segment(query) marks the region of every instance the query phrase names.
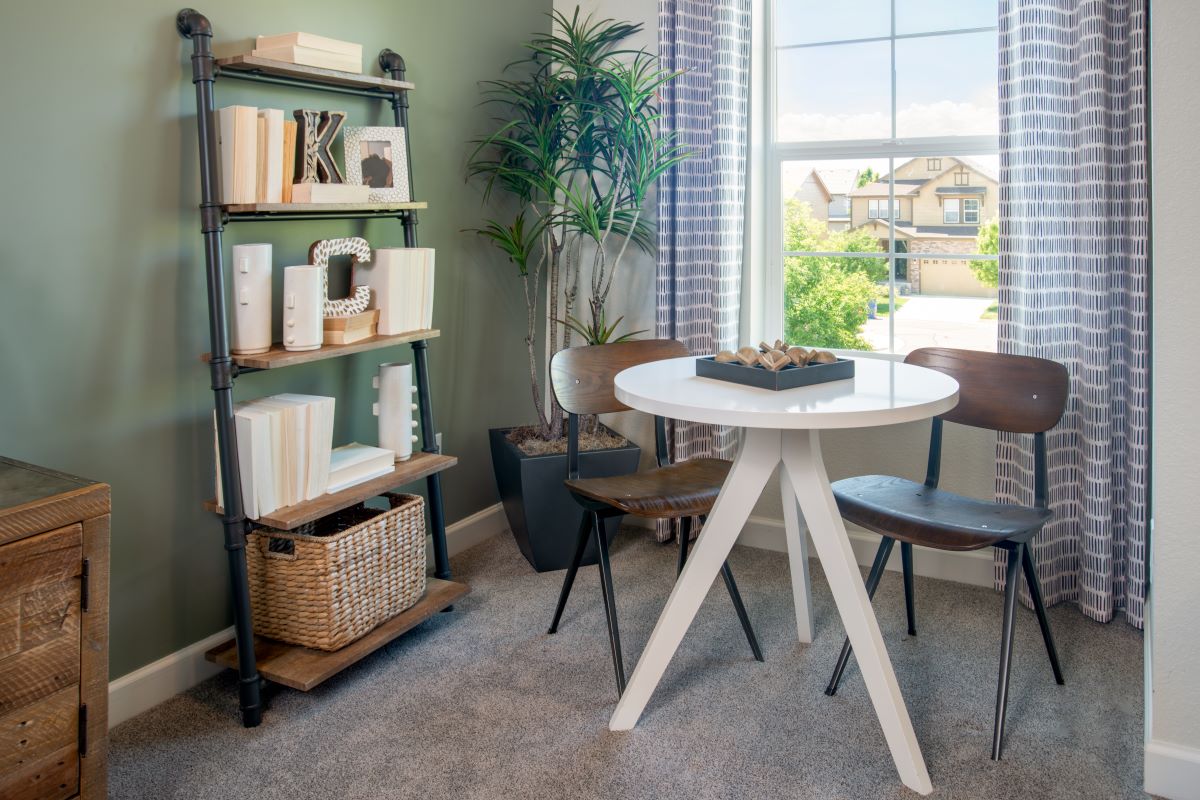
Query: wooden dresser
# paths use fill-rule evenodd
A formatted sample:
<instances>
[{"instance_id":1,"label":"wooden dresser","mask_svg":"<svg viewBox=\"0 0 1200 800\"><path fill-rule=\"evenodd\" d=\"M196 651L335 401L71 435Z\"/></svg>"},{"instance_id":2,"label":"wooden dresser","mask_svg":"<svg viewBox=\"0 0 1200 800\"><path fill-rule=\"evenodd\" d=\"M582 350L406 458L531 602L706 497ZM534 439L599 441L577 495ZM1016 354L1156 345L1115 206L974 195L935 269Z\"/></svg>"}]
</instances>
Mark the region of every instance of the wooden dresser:
<instances>
[{"instance_id":1,"label":"wooden dresser","mask_svg":"<svg viewBox=\"0 0 1200 800\"><path fill-rule=\"evenodd\" d=\"M0 457L0 798L7 800L63 800L76 797L99 800L106 797L110 486Z\"/></svg>"}]
</instances>

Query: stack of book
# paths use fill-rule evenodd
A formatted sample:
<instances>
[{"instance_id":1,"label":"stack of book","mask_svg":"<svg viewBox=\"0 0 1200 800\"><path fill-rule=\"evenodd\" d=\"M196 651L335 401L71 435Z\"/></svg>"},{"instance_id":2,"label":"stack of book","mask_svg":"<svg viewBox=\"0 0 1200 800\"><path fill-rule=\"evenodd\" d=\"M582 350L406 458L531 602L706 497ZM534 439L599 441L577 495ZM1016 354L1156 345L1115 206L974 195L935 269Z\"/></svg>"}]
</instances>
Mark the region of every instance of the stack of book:
<instances>
[{"instance_id":1,"label":"stack of book","mask_svg":"<svg viewBox=\"0 0 1200 800\"><path fill-rule=\"evenodd\" d=\"M255 57L295 64L353 73L362 74L362 45L302 32L293 32L271 36L258 36L252 54Z\"/></svg>"},{"instance_id":2,"label":"stack of book","mask_svg":"<svg viewBox=\"0 0 1200 800\"><path fill-rule=\"evenodd\" d=\"M295 167L297 122L285 119L281 109L261 109L249 106L228 106L218 110L219 154L221 177L221 202L226 204L280 203L291 202Z\"/></svg>"},{"instance_id":3,"label":"stack of book","mask_svg":"<svg viewBox=\"0 0 1200 800\"><path fill-rule=\"evenodd\" d=\"M395 451L354 443L336 448L332 452L328 488L328 493L334 493L356 485L390 473L395 469Z\"/></svg>"},{"instance_id":4,"label":"stack of book","mask_svg":"<svg viewBox=\"0 0 1200 800\"><path fill-rule=\"evenodd\" d=\"M255 519L281 508L319 497L328 491L331 478L332 440L335 398L297 394L281 394L238 404L235 409L237 452L244 509L248 518ZM219 459L217 469L217 503L224 507Z\"/></svg>"},{"instance_id":5,"label":"stack of book","mask_svg":"<svg viewBox=\"0 0 1200 800\"><path fill-rule=\"evenodd\" d=\"M354 284L369 286L372 290L372 308L379 309L378 335L391 335L431 329L434 293L434 250L430 248L380 248L375 251L372 262L356 264L354 270Z\"/></svg>"}]
</instances>

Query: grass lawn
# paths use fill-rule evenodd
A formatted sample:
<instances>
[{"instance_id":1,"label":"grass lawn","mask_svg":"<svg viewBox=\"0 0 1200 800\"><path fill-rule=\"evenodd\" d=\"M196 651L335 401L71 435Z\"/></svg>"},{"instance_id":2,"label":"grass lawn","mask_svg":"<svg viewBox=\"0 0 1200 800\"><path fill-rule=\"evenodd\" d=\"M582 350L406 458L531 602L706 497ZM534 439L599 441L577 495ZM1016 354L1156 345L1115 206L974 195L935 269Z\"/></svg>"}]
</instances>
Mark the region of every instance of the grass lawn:
<instances>
[{"instance_id":1,"label":"grass lawn","mask_svg":"<svg viewBox=\"0 0 1200 800\"><path fill-rule=\"evenodd\" d=\"M877 299L876 315L879 317L886 317L890 312L890 305L886 294L881 298ZM907 303L910 298L904 296L896 295L896 306L897 310Z\"/></svg>"},{"instance_id":2,"label":"grass lawn","mask_svg":"<svg viewBox=\"0 0 1200 800\"><path fill-rule=\"evenodd\" d=\"M987 320L997 319L998 315L998 302L993 302L985 311L980 317L980 319Z\"/></svg>"}]
</instances>

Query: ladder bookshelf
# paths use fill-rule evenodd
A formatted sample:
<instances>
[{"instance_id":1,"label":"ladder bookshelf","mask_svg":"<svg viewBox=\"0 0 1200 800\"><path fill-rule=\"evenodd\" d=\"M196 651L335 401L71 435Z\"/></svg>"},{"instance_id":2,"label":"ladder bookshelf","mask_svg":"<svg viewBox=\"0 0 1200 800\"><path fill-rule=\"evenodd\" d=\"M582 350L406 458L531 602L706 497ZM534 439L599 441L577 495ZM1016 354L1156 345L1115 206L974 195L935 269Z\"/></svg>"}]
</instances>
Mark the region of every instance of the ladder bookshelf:
<instances>
[{"instance_id":1,"label":"ladder bookshelf","mask_svg":"<svg viewBox=\"0 0 1200 800\"><path fill-rule=\"evenodd\" d=\"M408 129L408 91L415 87L405 79L405 63L399 55L385 48L377 59L387 78L345 73L242 56L217 60L211 51L212 26L204 15L192 9L182 9L176 19L178 33L192 42L192 81L195 85L201 194L200 212L208 293L210 352L202 356L209 368L216 412L217 448L225 507L210 501L205 507L221 516L231 579L236 638L209 651L208 660L238 669L240 715L246 728L260 724L263 713L261 686L264 679L306 691L440 611L449 610L470 588L451 580L446 543L440 472L456 464L458 459L438 452L428 373L428 341L441 335L436 329L389 336L377 336L349 345L328 345L314 351L288 352L279 347L260 355L232 356L230 346L222 241L224 225L244 222L389 218L401 221L405 247L417 247L417 211L427 208L426 203L308 204L219 204L218 140L214 124L214 85L218 77L342 94L390 102L396 126ZM285 508L253 522L245 517L238 466L232 391L235 378L251 373L402 345L412 346L423 448L382 478ZM428 510L436 571L419 603L342 649L328 653L254 637L245 556L246 533L258 524L289 530L396 487L422 479L427 480ZM411 151L404 153L409 162L411 179Z\"/></svg>"}]
</instances>

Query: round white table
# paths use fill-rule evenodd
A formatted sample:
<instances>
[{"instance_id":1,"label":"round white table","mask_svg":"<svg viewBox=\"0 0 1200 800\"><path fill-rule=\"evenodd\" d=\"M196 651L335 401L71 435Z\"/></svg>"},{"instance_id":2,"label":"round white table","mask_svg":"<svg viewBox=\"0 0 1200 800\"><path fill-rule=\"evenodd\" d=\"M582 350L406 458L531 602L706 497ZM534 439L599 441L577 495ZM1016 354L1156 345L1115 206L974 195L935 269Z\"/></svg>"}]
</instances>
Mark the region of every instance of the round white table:
<instances>
[{"instance_id":1,"label":"round white table","mask_svg":"<svg viewBox=\"0 0 1200 800\"><path fill-rule=\"evenodd\" d=\"M611 730L627 730L634 727L776 466L779 472L798 633L801 642L812 642L812 621L805 536L801 535L799 512L804 517L902 782L923 795L933 789L820 455L819 431L825 429L873 427L930 418L952 409L958 403L958 383L947 375L920 367L873 358L857 358L855 378L777 392L696 376L693 356L643 364L624 370L615 377L616 397L629 407L669 418L743 428L741 445L727 479L610 720Z\"/></svg>"}]
</instances>

